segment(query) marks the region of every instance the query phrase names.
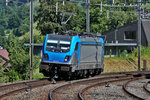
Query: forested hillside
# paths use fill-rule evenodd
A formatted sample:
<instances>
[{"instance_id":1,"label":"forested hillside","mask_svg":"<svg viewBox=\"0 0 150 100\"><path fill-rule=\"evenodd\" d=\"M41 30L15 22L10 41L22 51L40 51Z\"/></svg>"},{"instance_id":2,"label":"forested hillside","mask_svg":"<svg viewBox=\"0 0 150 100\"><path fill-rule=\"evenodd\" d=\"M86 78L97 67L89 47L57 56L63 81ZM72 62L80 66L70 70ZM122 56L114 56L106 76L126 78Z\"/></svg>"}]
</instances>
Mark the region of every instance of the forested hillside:
<instances>
[{"instance_id":1,"label":"forested hillside","mask_svg":"<svg viewBox=\"0 0 150 100\"><path fill-rule=\"evenodd\" d=\"M0 0L0 46L4 47L4 49L7 49L9 53L10 61L12 67L9 70L9 72L3 72L3 66L0 67L0 82L7 82L21 80L29 79L29 48L24 46L24 43L29 43L30 36L29 38L30 22L29 14L30 6L28 0L13 0L13 2L8 4L8 6L6 6L6 4L5 0ZM40 0L40 2L37 1L39 0L34 0L34 43L42 43L43 39L44 36L48 33L56 33L63 30L72 30L81 32L85 32L86 30L86 9L85 0L79 0L82 2L74 2L66 1L64 6L63 3L59 1L58 4L58 11L56 15L56 0ZM94 33L101 33L132 22L137 21L137 14L129 13L109 13L109 19L107 16L107 12L108 8L107 7L103 7L103 13L101 14L100 10L100 6L90 6L90 22L91 32ZM62 19L62 12L69 12L73 13L73 15L66 25L62 25L61 23ZM113 8L113 7L108 10L112 11L136 11L136 8ZM122 3L126 1L126 4L131 4L129 3L135 4L137 0L115 0L116 5L117 4ZM40 56L35 56L34 59L34 71L37 71L39 64L39 62ZM111 4L112 0L91 0L91 3L101 3L101 1L103 1L103 3ZM44 77L41 74L35 73L34 78ZM65 18L66 21L69 16L67 15L63 17ZM150 9L150 7L147 7L147 9ZM150 3L150 0L145 0L149 1Z\"/></svg>"}]
</instances>

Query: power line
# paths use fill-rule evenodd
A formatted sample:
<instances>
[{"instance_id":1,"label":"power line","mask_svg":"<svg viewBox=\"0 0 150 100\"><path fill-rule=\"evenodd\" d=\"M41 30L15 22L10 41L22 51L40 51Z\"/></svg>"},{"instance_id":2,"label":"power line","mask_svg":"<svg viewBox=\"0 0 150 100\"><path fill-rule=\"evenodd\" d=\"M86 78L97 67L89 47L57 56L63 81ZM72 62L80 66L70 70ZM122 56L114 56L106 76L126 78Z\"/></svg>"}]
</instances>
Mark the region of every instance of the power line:
<instances>
[{"instance_id":1,"label":"power line","mask_svg":"<svg viewBox=\"0 0 150 100\"><path fill-rule=\"evenodd\" d=\"M134 5L130 3L131 4L127 5L126 0L125 1L125 3L120 3L116 5L114 0L112 2L114 3L110 4L112 5L101 2L102 3L97 3L93 4L95 3L90 3L90 0L86 0L86 2L79 2L82 4L86 4L86 32L90 32L90 6L100 6L100 12L102 16L103 11L103 7L107 7L107 18L109 18L109 13L138 13L138 42L137 40L138 48L138 71L140 71L141 65L141 50L140 52L141 48L141 9L142 11L141 7L149 7L150 5L150 3L149 5L145 5L145 3L149 3L150 2L141 2L141 0L136 0L138 1L134 3L137 3L135 4ZM111 11L108 9L113 7L113 8L117 7L132 8L137 8L137 11ZM79 3L78 1L77 1L72 1L70 2ZM144 10L143 12L143 17L144 15Z\"/></svg>"},{"instance_id":2,"label":"power line","mask_svg":"<svg viewBox=\"0 0 150 100\"><path fill-rule=\"evenodd\" d=\"M141 7L145 7L150 6L150 4L148 5L142 4L143 2L141 2L141 0L139 0L135 3L138 3L134 5L131 4L127 5L125 1L125 3L115 5L114 2L114 0L113 0L113 4L109 5L111 4L103 4L103 2L95 4L90 3L90 0L87 0L86 5L87 5L86 10L87 11L86 14L86 31L89 32L90 32L90 19L89 15L90 17L89 11L89 7L94 5L95 6L100 6L100 12L102 15L103 11L103 7L108 7L107 10L107 18L109 18L109 13L138 13L138 42L137 40L138 48L138 71L140 71L141 67L141 9L142 11ZM114 7L112 8L117 7L130 7L130 8L132 7L137 8L137 11L111 11L108 9ZM143 14L144 16L144 12L143 10ZM144 4L145 3L146 3L145 1Z\"/></svg>"}]
</instances>

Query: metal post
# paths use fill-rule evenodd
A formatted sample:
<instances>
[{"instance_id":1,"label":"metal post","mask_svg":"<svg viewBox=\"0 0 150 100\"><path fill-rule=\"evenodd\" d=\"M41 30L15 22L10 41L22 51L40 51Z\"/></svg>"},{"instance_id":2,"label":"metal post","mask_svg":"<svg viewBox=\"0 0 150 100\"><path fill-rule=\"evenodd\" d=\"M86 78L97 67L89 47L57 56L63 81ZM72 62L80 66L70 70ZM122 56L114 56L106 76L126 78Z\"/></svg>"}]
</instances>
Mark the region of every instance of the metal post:
<instances>
[{"instance_id":1,"label":"metal post","mask_svg":"<svg viewBox=\"0 0 150 100\"><path fill-rule=\"evenodd\" d=\"M30 80L34 79L33 78L33 0L30 0Z\"/></svg>"},{"instance_id":2,"label":"metal post","mask_svg":"<svg viewBox=\"0 0 150 100\"><path fill-rule=\"evenodd\" d=\"M63 7L65 3L65 1L64 0L63 1Z\"/></svg>"},{"instance_id":3,"label":"metal post","mask_svg":"<svg viewBox=\"0 0 150 100\"><path fill-rule=\"evenodd\" d=\"M6 0L6 6L8 6L8 2L10 1Z\"/></svg>"},{"instance_id":4,"label":"metal post","mask_svg":"<svg viewBox=\"0 0 150 100\"><path fill-rule=\"evenodd\" d=\"M102 16L102 1L101 3L101 8L100 6L101 10L100 11Z\"/></svg>"},{"instance_id":5,"label":"metal post","mask_svg":"<svg viewBox=\"0 0 150 100\"><path fill-rule=\"evenodd\" d=\"M111 48L109 54L111 58L112 52L112 51Z\"/></svg>"},{"instance_id":6,"label":"metal post","mask_svg":"<svg viewBox=\"0 0 150 100\"><path fill-rule=\"evenodd\" d=\"M118 41L117 37L118 31L118 26L115 31L115 41Z\"/></svg>"},{"instance_id":7,"label":"metal post","mask_svg":"<svg viewBox=\"0 0 150 100\"><path fill-rule=\"evenodd\" d=\"M88 32L89 34L90 30L90 12L89 14L90 10L89 8L90 6L90 0L86 0L86 6L87 4L86 13L86 32Z\"/></svg>"},{"instance_id":8,"label":"metal post","mask_svg":"<svg viewBox=\"0 0 150 100\"><path fill-rule=\"evenodd\" d=\"M145 12L143 8L143 14L142 18L144 19L145 15L144 17L144 12Z\"/></svg>"},{"instance_id":9,"label":"metal post","mask_svg":"<svg viewBox=\"0 0 150 100\"><path fill-rule=\"evenodd\" d=\"M141 0L138 0L138 71L140 71L141 65L141 50L140 52L141 48Z\"/></svg>"},{"instance_id":10,"label":"metal post","mask_svg":"<svg viewBox=\"0 0 150 100\"><path fill-rule=\"evenodd\" d=\"M143 70L146 71L147 69L147 61L145 60L143 60Z\"/></svg>"},{"instance_id":11,"label":"metal post","mask_svg":"<svg viewBox=\"0 0 150 100\"><path fill-rule=\"evenodd\" d=\"M58 2L56 2L56 15L58 15Z\"/></svg>"},{"instance_id":12,"label":"metal post","mask_svg":"<svg viewBox=\"0 0 150 100\"><path fill-rule=\"evenodd\" d=\"M115 0L112 0L112 4L116 3L115 2Z\"/></svg>"},{"instance_id":13,"label":"metal post","mask_svg":"<svg viewBox=\"0 0 150 100\"><path fill-rule=\"evenodd\" d=\"M109 19L109 8L107 8L107 19Z\"/></svg>"}]
</instances>

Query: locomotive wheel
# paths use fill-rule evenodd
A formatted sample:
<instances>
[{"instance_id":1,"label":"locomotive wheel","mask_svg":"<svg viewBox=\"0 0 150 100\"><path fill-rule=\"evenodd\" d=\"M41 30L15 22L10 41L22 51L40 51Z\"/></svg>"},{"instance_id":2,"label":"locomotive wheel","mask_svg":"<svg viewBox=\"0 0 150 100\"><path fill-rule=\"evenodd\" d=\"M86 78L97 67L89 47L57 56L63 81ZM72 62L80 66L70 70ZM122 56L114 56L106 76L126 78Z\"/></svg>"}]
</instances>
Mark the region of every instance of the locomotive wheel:
<instances>
[{"instance_id":1,"label":"locomotive wheel","mask_svg":"<svg viewBox=\"0 0 150 100\"><path fill-rule=\"evenodd\" d=\"M67 78L68 81L71 80L71 76L69 74Z\"/></svg>"},{"instance_id":2,"label":"locomotive wheel","mask_svg":"<svg viewBox=\"0 0 150 100\"><path fill-rule=\"evenodd\" d=\"M95 69L95 74L98 75L100 74L100 69Z\"/></svg>"},{"instance_id":3,"label":"locomotive wheel","mask_svg":"<svg viewBox=\"0 0 150 100\"><path fill-rule=\"evenodd\" d=\"M90 76L88 72L86 75L86 78L90 78L88 77Z\"/></svg>"},{"instance_id":4,"label":"locomotive wheel","mask_svg":"<svg viewBox=\"0 0 150 100\"><path fill-rule=\"evenodd\" d=\"M95 70L91 70L91 77L94 77L95 75Z\"/></svg>"},{"instance_id":5,"label":"locomotive wheel","mask_svg":"<svg viewBox=\"0 0 150 100\"><path fill-rule=\"evenodd\" d=\"M69 72L66 77L67 82L68 81L72 79L72 74L73 73Z\"/></svg>"},{"instance_id":6,"label":"locomotive wheel","mask_svg":"<svg viewBox=\"0 0 150 100\"><path fill-rule=\"evenodd\" d=\"M81 72L81 76L79 77L84 78L85 74L83 69Z\"/></svg>"}]
</instances>

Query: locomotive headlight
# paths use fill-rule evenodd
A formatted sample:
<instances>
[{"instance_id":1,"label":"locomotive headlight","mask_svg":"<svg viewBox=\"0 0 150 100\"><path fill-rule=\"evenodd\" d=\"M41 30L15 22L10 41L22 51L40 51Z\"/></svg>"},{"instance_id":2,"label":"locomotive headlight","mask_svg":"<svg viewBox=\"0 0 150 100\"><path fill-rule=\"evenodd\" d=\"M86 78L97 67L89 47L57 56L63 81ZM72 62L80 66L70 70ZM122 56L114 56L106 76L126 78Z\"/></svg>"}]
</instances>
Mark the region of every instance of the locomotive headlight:
<instances>
[{"instance_id":1,"label":"locomotive headlight","mask_svg":"<svg viewBox=\"0 0 150 100\"><path fill-rule=\"evenodd\" d=\"M64 60L64 61L68 61L70 58L70 56L66 56Z\"/></svg>"},{"instance_id":2,"label":"locomotive headlight","mask_svg":"<svg viewBox=\"0 0 150 100\"><path fill-rule=\"evenodd\" d=\"M44 57L47 61L49 58L48 54L44 54Z\"/></svg>"}]
</instances>

